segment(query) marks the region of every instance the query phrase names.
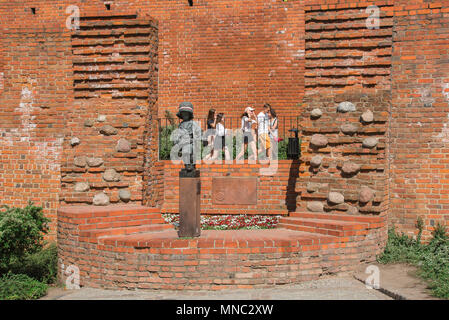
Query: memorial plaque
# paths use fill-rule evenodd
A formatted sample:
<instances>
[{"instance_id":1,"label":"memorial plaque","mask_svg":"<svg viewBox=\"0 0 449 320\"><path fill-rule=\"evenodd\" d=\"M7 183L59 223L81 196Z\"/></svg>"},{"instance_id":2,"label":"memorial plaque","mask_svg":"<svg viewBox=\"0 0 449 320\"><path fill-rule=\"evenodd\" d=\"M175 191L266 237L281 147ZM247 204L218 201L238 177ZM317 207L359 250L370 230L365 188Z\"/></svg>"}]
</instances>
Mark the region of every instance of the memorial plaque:
<instances>
[{"instance_id":1,"label":"memorial plaque","mask_svg":"<svg viewBox=\"0 0 449 320\"><path fill-rule=\"evenodd\" d=\"M212 179L212 200L213 204L226 205L257 205L257 178L237 177L217 177Z\"/></svg>"}]
</instances>

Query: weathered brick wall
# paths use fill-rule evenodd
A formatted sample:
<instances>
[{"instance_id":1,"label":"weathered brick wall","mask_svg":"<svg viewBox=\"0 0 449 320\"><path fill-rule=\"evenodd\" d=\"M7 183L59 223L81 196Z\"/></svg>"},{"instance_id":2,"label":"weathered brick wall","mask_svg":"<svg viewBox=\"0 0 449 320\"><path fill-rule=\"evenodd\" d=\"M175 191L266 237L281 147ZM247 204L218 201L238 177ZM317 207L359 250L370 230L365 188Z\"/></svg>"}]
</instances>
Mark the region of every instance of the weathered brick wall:
<instances>
[{"instance_id":1,"label":"weathered brick wall","mask_svg":"<svg viewBox=\"0 0 449 320\"><path fill-rule=\"evenodd\" d=\"M304 166L300 161L284 160L278 160L277 169L275 175L260 175L261 168L268 168L268 165L254 164L222 164L200 165L198 167L201 171L201 212L204 214L272 214L285 215L290 211L295 211L296 207L296 199L298 195L296 188L297 181L301 180L304 173ZM253 177L257 178L257 204L253 205L228 205L218 204L213 201L212 184L212 180L216 177ZM169 161L164 161L164 203L161 212L178 213L179 197L179 171L182 166L173 164Z\"/></svg>"},{"instance_id":2,"label":"weathered brick wall","mask_svg":"<svg viewBox=\"0 0 449 320\"><path fill-rule=\"evenodd\" d=\"M97 191L106 190L112 203L119 200L118 190L128 188L131 193L131 202L143 200L148 205L160 205L163 194L161 167L153 156L157 146L149 142L151 137L156 140L158 136L150 122L167 109L173 111L181 101L190 100L195 104L200 117L211 107L235 116L247 105L269 102L283 115L298 114L297 103L301 101L303 93L303 16L302 3L296 2L236 1L195 1L194 7L189 7L187 1L112 1L109 11L101 0L91 2L59 0L51 1L26 0L19 2L1 2L0 62L1 146L0 196L2 204L23 205L30 199L45 207L46 214L54 218L59 202L67 204L90 203ZM159 21L159 37L158 64L140 57L133 62L115 56L118 52L109 52L111 39L133 39L125 29L124 35L112 34L111 30L117 27L101 26L105 19L81 20L82 30L74 34L65 26L70 13L65 10L72 5L79 7L81 17L99 17L138 14L138 21ZM149 62L159 73L159 100L156 105L154 87L142 88L142 82L148 80L139 69L110 77L100 76L121 63L142 65ZM125 137L131 144L131 152L119 153L114 150L119 137ZM107 169L115 169L121 176L121 181L105 182L101 175ZM118 134L107 136L98 133L103 125L113 125ZM88 167L83 157L103 159L101 167ZM75 184L88 182L77 188L86 192L74 192ZM126 88L126 82L139 82L132 88ZM140 105L147 97L145 90L150 90L149 100ZM133 78L124 79L124 74L134 73Z\"/></svg>"},{"instance_id":3,"label":"weathered brick wall","mask_svg":"<svg viewBox=\"0 0 449 320\"><path fill-rule=\"evenodd\" d=\"M137 202L141 203L144 191L143 176L145 156L148 157L150 168L155 160L151 153L145 153L145 148L155 151L153 147L146 145L147 141L157 145L153 122L156 115L158 50L157 23L149 19L139 19L135 16L115 16L81 17L80 29L72 34L74 104L67 114L66 135L67 141L65 148L61 182L62 181L61 204L94 203Z\"/></svg>"},{"instance_id":4,"label":"weathered brick wall","mask_svg":"<svg viewBox=\"0 0 449 320\"><path fill-rule=\"evenodd\" d=\"M101 0L87 4L83 1L23 1L19 3L0 3L1 52L0 129L0 199L1 203L14 206L23 206L30 200L44 207L45 213L52 219L51 236L56 233L55 216L60 203L92 202L93 195L103 190L109 194L111 202L118 201L118 188L129 189L131 202L141 201L145 190L143 174L144 166L152 167L156 159L146 148L149 141L157 140L157 130L153 130L152 120L157 118L157 23L143 12L137 20L135 8L126 8L108 11ZM65 9L72 5L79 6L81 18L81 30L74 33L65 25L69 16ZM106 169L115 169L120 175L120 181L105 181L102 175ZM116 134L108 136L99 133L104 125L112 125ZM89 166L84 157L100 159L101 164ZM119 138L127 139L121 141L121 151L116 151ZM148 187L153 183L151 177L145 183Z\"/></svg>"},{"instance_id":5,"label":"weathered brick wall","mask_svg":"<svg viewBox=\"0 0 449 320\"><path fill-rule=\"evenodd\" d=\"M386 141L388 114L391 102L390 82L392 35L392 5L384 2L376 2L380 10L381 23L378 29L371 29L366 26L370 15L365 10L367 4L341 4L337 6L306 6L305 45L306 49L304 110L301 117L302 131L302 159L306 165L307 176L298 181L297 189L299 193L298 206L302 210L340 212L351 214L378 214L386 211L388 203Z\"/></svg>"},{"instance_id":6,"label":"weathered brick wall","mask_svg":"<svg viewBox=\"0 0 449 320\"><path fill-rule=\"evenodd\" d=\"M54 217L60 200L66 203L90 202L95 193L104 189L110 193L110 201L118 201L118 189L130 188L132 201L161 206L170 189L164 188L164 165L155 158L157 134L151 122L186 99L193 102L201 118L211 106L236 117L246 105L269 102L283 115L302 115L303 135L303 157L293 195L299 195L297 203L288 206L305 209L311 201L322 202L324 210L339 211L357 208L361 213L375 214L390 209L391 222L412 233L417 216L424 216L428 235L432 226L438 222L448 223L446 186L447 162L446 134L448 99L448 3L422 0L392 0L363 3L350 0L262 1L197 0L191 8L186 1L158 0L151 1L113 0L108 11L103 1L25 0L0 2L0 202L9 205L24 205L29 199L43 205L48 216ZM92 79L86 75L99 74L99 69L125 63L116 52L108 52L108 41L115 38L126 41L140 36L127 33L132 29L124 26L123 35L111 34L111 25L101 27L93 25L74 36L66 27L68 5L78 5L82 17L126 16L137 21L158 21L157 63L154 41L147 57L136 51L126 63L131 69L108 78ZM370 30L366 27L366 5L378 5L381 10L380 29ZM102 169L74 166L74 159L81 156L103 158ZM360 205L357 191L363 185L376 191L369 205ZM346 205L328 206L326 198L330 190L344 194ZM360 172L351 176L341 176L341 165L348 161L360 165ZM112 167L120 173L122 181L103 182L102 172ZM309 148L314 133L327 136L328 144L325 148ZM73 192L75 184L86 180L93 181L85 197ZM143 76L148 70L132 69L132 65L146 65L158 72L158 89L153 78ZM132 143L130 152L114 152L120 136ZM336 113L337 105L345 100L355 105L356 112ZM104 136L98 132L106 123L118 130L116 135ZM324 155L319 169L309 169L312 155ZM367 137L377 138L377 145L371 149L359 147ZM362 123L358 118L367 110L373 112L373 121ZM319 107L322 113L320 118L312 120L309 113ZM72 137L80 138L80 143L71 147ZM81 21L85 24L105 21L101 19ZM137 51L148 45L134 44ZM134 87L121 86L129 82L136 82ZM343 134L342 124L345 131L356 130L351 134Z\"/></svg>"},{"instance_id":7,"label":"weathered brick wall","mask_svg":"<svg viewBox=\"0 0 449 320\"><path fill-rule=\"evenodd\" d=\"M297 115L304 91L304 29L303 1L219 0L196 0L191 8L187 0L175 1L160 0L158 1L128 1L146 5L150 15L158 19L160 28L160 40L159 115L164 116L164 110L175 111L180 102L187 100L194 104L198 116L205 117L210 107L229 116L240 116L246 106L254 104L259 110L265 102L269 102L282 115ZM114 1L118 6L125 1Z\"/></svg>"},{"instance_id":8,"label":"weathered brick wall","mask_svg":"<svg viewBox=\"0 0 449 320\"><path fill-rule=\"evenodd\" d=\"M415 223L419 216L423 217L426 227L423 237L428 237L433 228L438 222L449 225L449 202L448 175L449 171L448 148L449 76L449 3L445 1L399 1L397 5L394 20L395 25L392 79L392 89L391 150L391 194L390 217L392 222L402 230L411 233L416 233Z\"/></svg>"},{"instance_id":9,"label":"weathered brick wall","mask_svg":"<svg viewBox=\"0 0 449 320\"><path fill-rule=\"evenodd\" d=\"M62 32L37 30L28 32L15 32L12 28L8 30L2 29L0 41L1 53L2 90L0 90L0 203L12 206L25 206L29 200L43 207L47 216L52 219L51 230L55 234L56 211L59 206L58 196L60 189L60 169L62 158L66 109L70 106L71 96L70 71L71 67L69 46L70 38ZM5 10L0 10L2 16L6 15Z\"/></svg>"}]
</instances>

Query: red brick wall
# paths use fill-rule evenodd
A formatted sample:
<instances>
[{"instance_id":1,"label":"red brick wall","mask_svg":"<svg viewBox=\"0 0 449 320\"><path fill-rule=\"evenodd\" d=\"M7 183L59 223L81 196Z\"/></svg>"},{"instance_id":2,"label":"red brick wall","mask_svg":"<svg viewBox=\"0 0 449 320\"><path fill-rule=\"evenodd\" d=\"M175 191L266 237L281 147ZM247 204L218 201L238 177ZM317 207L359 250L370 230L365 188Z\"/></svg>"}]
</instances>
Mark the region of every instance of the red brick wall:
<instances>
[{"instance_id":1,"label":"red brick wall","mask_svg":"<svg viewBox=\"0 0 449 320\"><path fill-rule=\"evenodd\" d=\"M151 158L154 146L148 144L148 137L158 138L148 121L156 118L158 114L139 114L140 121L127 115L131 124L140 124L136 130L123 128L122 110L114 108L116 101L100 90L94 90L82 79L83 55L94 57L93 51L80 54L76 42L84 41L66 28L67 5L79 5L81 17L132 14L138 13L138 19L149 20L153 18L159 21L159 48L158 52L159 86L159 115L167 109L174 111L180 101L189 100L195 104L198 116L204 116L210 106L236 116L249 103L259 105L269 101L282 115L297 114L303 93L303 11L301 2L276 2L254 1L242 3L233 1L195 1L195 7L189 7L186 1L113 1L109 12L102 1L52 1L26 0L19 2L1 2L0 41L0 124L1 136L0 196L2 204L23 205L30 199L43 206L48 215L54 217L59 202L70 203L91 202L96 189L110 191L110 201L117 201L117 190L131 184L132 200L157 205L161 205L162 187L147 177L160 176L161 171L152 165L156 160ZM109 115L107 121L127 135L131 132L132 153L138 156L121 158L104 156L104 164L101 170L76 167L72 164L76 156L102 157L100 154L112 153L116 136L101 138L97 131L101 126L96 121L94 127L84 127L85 120L95 120L99 114ZM126 185L107 185L100 179L105 167L112 167L125 174ZM73 192L74 184L91 179L93 187L83 196ZM82 142L73 148L69 142L75 136ZM96 97L92 92L102 94ZM146 108L154 104L154 99Z\"/></svg>"},{"instance_id":2,"label":"red brick wall","mask_svg":"<svg viewBox=\"0 0 449 320\"><path fill-rule=\"evenodd\" d=\"M387 210L388 206L387 162L386 151L388 116L391 100L391 86L392 18L392 4L380 1L373 3L379 6L381 22L379 29L369 29L366 24L369 14L365 11L366 3L342 3L338 5L314 5L306 7L305 26L305 86L304 109L300 119L302 128L302 160L305 165L307 175L297 183L299 211L315 210L319 211L377 215ZM360 193L363 188L372 189L373 197L366 202L360 200ZM330 198L331 193L338 193L345 199L340 203L333 203ZM363 147L363 141L374 138L379 142L372 148ZM341 103L350 103L354 109L341 113L338 109ZM325 145L314 147L313 140L321 136L326 141ZM371 112L374 118L368 122L361 121L362 115L367 112ZM359 168L350 174L343 170L346 163ZM319 109L323 114L319 117L312 117L312 111ZM313 160L321 157L321 163L312 164ZM343 128L352 127L349 133Z\"/></svg>"},{"instance_id":3,"label":"red brick wall","mask_svg":"<svg viewBox=\"0 0 449 320\"><path fill-rule=\"evenodd\" d=\"M136 10L128 8L112 12L106 10L101 0L87 5L79 1L25 1L18 3L0 3L1 49L1 54L0 129L0 162L0 203L15 206L24 206L29 199L44 207L45 213L55 221L56 210L61 203L92 202L93 195L103 190L109 193L111 202L118 201L118 188L130 188L132 201L141 201L145 187L143 181L144 158L150 166L155 159L146 155L144 141L148 141L150 136L156 139L151 120L157 118L157 71L157 24L152 18L141 15L147 25L128 29L124 26L119 40L114 52L110 52L110 37L105 31L118 32L112 25L101 26L107 18L81 20L82 30L72 34L66 26L66 6L79 5L81 17L94 17L127 14L119 20L131 19ZM74 158L86 156L102 158L103 163L100 167L74 166ZM140 44L144 52L122 52L127 44L138 47L134 40L142 35L134 31L147 32L146 43ZM110 183L103 180L101 175L107 168L113 168L121 174L121 181ZM116 152L115 147L118 139L124 137L132 144L129 152ZM101 125L113 125L117 131L117 135L105 137L99 133ZM91 186L87 192L74 192L74 185L79 182L87 182ZM124 62L128 70L117 77L118 70ZM77 145L70 145L71 139L77 137L81 142ZM51 237L55 235L56 227L54 221L51 226ZM94 121L101 115L107 116L105 122ZM93 125L87 127L85 120L93 121ZM139 86L138 81L145 83L145 87ZM149 27L152 31L141 31ZM37 9L33 15L31 8Z\"/></svg>"},{"instance_id":4,"label":"red brick wall","mask_svg":"<svg viewBox=\"0 0 449 320\"><path fill-rule=\"evenodd\" d=\"M142 202L144 192L143 169L146 155L151 167L155 160L151 152L145 153L145 147L157 155L157 150L147 142L157 145L153 122L156 116L158 49L157 23L149 18L141 19L134 16L113 17L105 15L97 17L81 17L80 30L73 33L71 37L73 71L74 104L67 113L66 140L64 147L64 160L62 168L62 185L61 200L62 204L91 203L96 195L103 192L109 197L110 204L126 200L120 196L120 191L130 193L129 202ZM108 170L115 170L118 178L112 179L107 177ZM102 159L100 165L93 165L88 161L93 158ZM88 184L89 189L81 191L76 189L81 184ZM71 144L72 138L78 138L81 142L76 145ZM109 132L103 131L108 126L113 131Z\"/></svg>"},{"instance_id":5,"label":"red brick wall","mask_svg":"<svg viewBox=\"0 0 449 320\"><path fill-rule=\"evenodd\" d=\"M201 212L204 214L277 214L284 215L291 211L295 211L297 194L296 189L296 184L301 180L304 173L304 166L300 161L284 160L278 160L277 171L274 175L259 175L260 168L268 168L268 165L254 164L225 164L199 165L198 167L201 171ZM257 205L220 205L213 202L212 197L212 179L215 177L257 177ZM169 161L164 161L164 203L161 212L178 213L179 197L179 171L182 166L173 164Z\"/></svg>"},{"instance_id":6,"label":"red brick wall","mask_svg":"<svg viewBox=\"0 0 449 320\"><path fill-rule=\"evenodd\" d=\"M62 158L62 148L64 137L65 113L71 102L70 77L69 38L61 32L41 33L43 32L16 33L11 30L4 30L0 39L2 70L4 77L3 90L0 91L0 203L10 206L24 206L30 200L43 207L46 213L53 221L51 229L54 236L55 230L56 211L59 205L58 195L60 190L60 170ZM4 17L4 12L0 10Z\"/></svg>"},{"instance_id":7,"label":"red brick wall","mask_svg":"<svg viewBox=\"0 0 449 320\"><path fill-rule=\"evenodd\" d=\"M187 1L149 1L149 13L159 20L161 51L159 87L159 115L163 116L165 110L175 111L180 102L187 100L193 103L198 112L198 116L206 116L208 108L214 108L231 116L239 116L245 107L253 103L260 110L264 102L268 102L275 107L280 115L297 115L304 91L304 32L303 1L272 1L250 0L240 1L208 0L194 1L194 7L189 7Z\"/></svg>"},{"instance_id":8,"label":"red brick wall","mask_svg":"<svg viewBox=\"0 0 449 320\"><path fill-rule=\"evenodd\" d=\"M121 170L131 187L133 201L160 206L168 191L163 186L162 166L154 157L156 147L149 138L158 140L151 121L169 110L174 112L181 101L188 100L194 103L201 118L211 106L235 117L248 104L270 102L283 115L301 115L304 129L302 177L295 188L295 195L301 194L296 205L303 208L309 199L303 198L307 183L318 177L319 182L343 191L344 180L351 191L366 183L380 192L367 214L389 209L392 221L402 229L412 232L417 216L424 216L428 235L433 225L440 221L448 224L446 137L448 98L448 3L419 0L374 1L367 3L331 0L287 1L195 1L191 8L186 1L155 0L150 1L114 0L109 12L102 1L25 0L0 3L0 200L2 204L23 205L30 199L44 206L47 214L53 218L60 201L74 203L91 200L91 195L83 199L70 196L75 181L89 172L72 170L74 154L69 143L74 133L81 136L80 153L97 153L92 147L99 141L109 141L97 151L110 154L120 134L101 140L95 138L101 126L84 127L84 121L101 112L113 116L111 124L131 137L132 157L116 158L114 152L105 165ZM138 129L123 128L124 103L118 109L114 97L104 94L81 103L80 92L102 92L74 84L75 74L71 32L65 26L67 5L79 5L82 16L133 15L140 21L158 21L158 63L150 64L159 71L157 108L154 87L142 114L125 114ZM349 157L341 152L348 143L361 143L336 132L325 132L346 122L357 123L359 114L369 108L376 114L374 123L357 132L357 137L375 136L381 140L376 152ZM316 130L323 130L333 145L324 154L329 156L322 171L315 173L306 166L311 156L308 143ZM362 26L367 17L364 8L372 3L382 8L381 30L368 30ZM366 166L356 178L341 180L338 163L349 158ZM335 107L342 100L354 99L358 112L335 118ZM309 122L309 112L319 104L325 113L318 124ZM347 199L352 206L355 202L350 191ZM332 33L336 24L342 24L344 28ZM119 186L112 186L115 201ZM335 68L338 59L346 68ZM92 149L83 149L90 139ZM324 22L326 29L317 31Z\"/></svg>"},{"instance_id":9,"label":"red brick wall","mask_svg":"<svg viewBox=\"0 0 449 320\"><path fill-rule=\"evenodd\" d=\"M391 186L391 205L390 215L391 221L401 229L410 233L416 233L415 222L420 215L427 226L423 236L428 236L435 225L439 222L449 226L449 170L448 149L449 75L449 3L445 1L402 1L397 3L394 20L395 25L392 78L392 86L391 145L391 162L390 166Z\"/></svg>"}]
</instances>

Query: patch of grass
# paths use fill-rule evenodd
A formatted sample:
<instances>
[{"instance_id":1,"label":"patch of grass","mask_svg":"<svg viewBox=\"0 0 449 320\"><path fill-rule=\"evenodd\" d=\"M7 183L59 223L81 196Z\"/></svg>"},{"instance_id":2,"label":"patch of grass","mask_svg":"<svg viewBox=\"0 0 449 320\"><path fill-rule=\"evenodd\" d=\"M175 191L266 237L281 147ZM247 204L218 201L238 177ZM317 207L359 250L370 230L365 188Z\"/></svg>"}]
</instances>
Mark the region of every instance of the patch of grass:
<instances>
[{"instance_id":1,"label":"patch of grass","mask_svg":"<svg viewBox=\"0 0 449 320\"><path fill-rule=\"evenodd\" d=\"M423 224L418 218L417 227L419 232L416 240L404 234L397 233L393 227L388 231L388 241L385 250L378 258L378 262L383 264L400 262L407 263L417 266L419 269L418 275L427 280L433 295L440 298L449 299L449 238L443 225L438 224L433 232L433 236L431 240L427 245L420 242Z\"/></svg>"},{"instance_id":2,"label":"patch of grass","mask_svg":"<svg viewBox=\"0 0 449 320\"><path fill-rule=\"evenodd\" d=\"M26 300L37 299L47 294L48 287L47 285L36 280L26 275L22 274L17 274L9 273L0 277L0 300Z\"/></svg>"}]
</instances>

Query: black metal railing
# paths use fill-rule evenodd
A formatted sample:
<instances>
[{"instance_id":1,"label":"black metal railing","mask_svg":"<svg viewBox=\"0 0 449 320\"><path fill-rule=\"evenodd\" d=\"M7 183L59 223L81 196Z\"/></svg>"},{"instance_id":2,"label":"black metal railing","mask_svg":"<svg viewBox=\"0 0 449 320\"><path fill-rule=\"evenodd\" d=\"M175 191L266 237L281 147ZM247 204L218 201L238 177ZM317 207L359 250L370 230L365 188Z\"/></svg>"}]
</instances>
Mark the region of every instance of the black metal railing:
<instances>
[{"instance_id":1,"label":"black metal railing","mask_svg":"<svg viewBox=\"0 0 449 320\"><path fill-rule=\"evenodd\" d=\"M181 120L175 117L158 118L159 138L159 160L170 160L170 152L174 144L170 139L171 134L180 124ZM278 159L280 160L287 159L287 149L288 137L292 137L295 135L288 130L299 128L299 117L278 117ZM241 117L225 117L223 120L223 124L226 130L230 129L237 133L241 131ZM207 130L207 118L195 118L194 121L198 122L203 132ZM232 160L236 158L236 151L237 137L234 137L233 142ZM203 155L204 148L209 148L211 147L201 143L201 151ZM255 139L257 150L259 150L260 141L255 136ZM244 158L247 159L248 155L246 151Z\"/></svg>"}]
</instances>

